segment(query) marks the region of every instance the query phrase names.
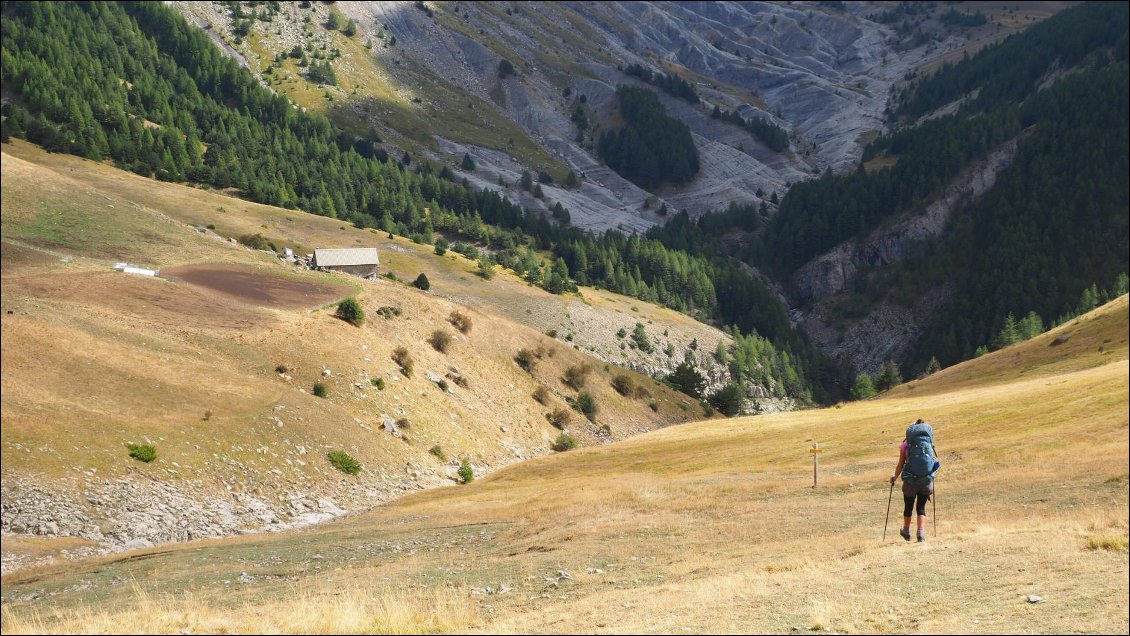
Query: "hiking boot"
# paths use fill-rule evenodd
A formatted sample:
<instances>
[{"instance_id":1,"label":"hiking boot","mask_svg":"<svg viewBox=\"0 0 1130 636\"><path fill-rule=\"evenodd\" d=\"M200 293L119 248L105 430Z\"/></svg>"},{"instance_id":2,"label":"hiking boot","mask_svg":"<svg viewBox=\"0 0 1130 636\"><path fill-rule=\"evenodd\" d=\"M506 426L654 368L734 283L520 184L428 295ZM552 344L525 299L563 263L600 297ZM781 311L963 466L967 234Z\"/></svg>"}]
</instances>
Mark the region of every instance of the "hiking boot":
<instances>
[{"instance_id":1,"label":"hiking boot","mask_svg":"<svg viewBox=\"0 0 1130 636\"><path fill-rule=\"evenodd\" d=\"M900 530L900 534L904 540L909 542L910 540L910 532L909 528L904 528Z\"/></svg>"},{"instance_id":2,"label":"hiking boot","mask_svg":"<svg viewBox=\"0 0 1130 636\"><path fill-rule=\"evenodd\" d=\"M925 534L923 531L919 530L917 533L917 542L925 542L926 539ZM908 531L906 538L909 542L909 533Z\"/></svg>"}]
</instances>

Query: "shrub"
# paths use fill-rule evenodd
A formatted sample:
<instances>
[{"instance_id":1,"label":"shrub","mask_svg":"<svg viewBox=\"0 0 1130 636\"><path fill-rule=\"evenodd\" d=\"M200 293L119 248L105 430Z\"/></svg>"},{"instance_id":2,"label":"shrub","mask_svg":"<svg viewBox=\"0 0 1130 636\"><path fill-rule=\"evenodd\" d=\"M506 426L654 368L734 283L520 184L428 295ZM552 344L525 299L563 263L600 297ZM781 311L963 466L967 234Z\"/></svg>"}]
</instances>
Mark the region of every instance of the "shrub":
<instances>
[{"instance_id":1,"label":"shrub","mask_svg":"<svg viewBox=\"0 0 1130 636\"><path fill-rule=\"evenodd\" d=\"M434 247L434 251L435 255L440 256L445 255L449 245L447 240L441 237L435 240Z\"/></svg>"},{"instance_id":2,"label":"shrub","mask_svg":"<svg viewBox=\"0 0 1130 636\"><path fill-rule=\"evenodd\" d=\"M653 400L648 403L649 408L654 412L658 412L659 408L657 401Z\"/></svg>"},{"instance_id":3,"label":"shrub","mask_svg":"<svg viewBox=\"0 0 1130 636\"><path fill-rule=\"evenodd\" d=\"M535 365L536 365L535 354L527 349L523 348L518 351L514 359L517 364L527 372L531 372Z\"/></svg>"},{"instance_id":4,"label":"shrub","mask_svg":"<svg viewBox=\"0 0 1130 636\"><path fill-rule=\"evenodd\" d=\"M506 58L502 58L499 63L498 68L498 76L503 79L515 73L515 69L512 62Z\"/></svg>"},{"instance_id":5,"label":"shrub","mask_svg":"<svg viewBox=\"0 0 1130 636\"><path fill-rule=\"evenodd\" d=\"M566 409L560 408L546 414L547 420L550 424L559 429L563 429L570 424L572 417L571 413Z\"/></svg>"},{"instance_id":6,"label":"shrub","mask_svg":"<svg viewBox=\"0 0 1130 636\"><path fill-rule=\"evenodd\" d=\"M312 387L312 394L318 397L323 398L327 397L328 393L328 389L325 384L319 381L315 381Z\"/></svg>"},{"instance_id":7,"label":"shrub","mask_svg":"<svg viewBox=\"0 0 1130 636\"><path fill-rule=\"evenodd\" d=\"M238 242L254 250L275 251L271 242L260 234L253 234L243 235L238 238Z\"/></svg>"},{"instance_id":8,"label":"shrub","mask_svg":"<svg viewBox=\"0 0 1130 636\"><path fill-rule=\"evenodd\" d=\"M622 328L620 328L617 332L616 334L617 338L624 338L627 334L627 333L626 329Z\"/></svg>"},{"instance_id":9,"label":"shrub","mask_svg":"<svg viewBox=\"0 0 1130 636\"><path fill-rule=\"evenodd\" d=\"M153 462L156 458L156 451L154 446L150 445L127 443L126 446L129 451L129 456L145 463Z\"/></svg>"},{"instance_id":10,"label":"shrub","mask_svg":"<svg viewBox=\"0 0 1130 636\"><path fill-rule=\"evenodd\" d=\"M486 280L490 280L493 276L493 263L489 258L484 256L479 258L477 275Z\"/></svg>"},{"instance_id":11,"label":"shrub","mask_svg":"<svg viewBox=\"0 0 1130 636\"><path fill-rule=\"evenodd\" d=\"M460 466L458 470L458 474L461 479L461 483L467 484L474 480L474 472L467 458L462 458Z\"/></svg>"},{"instance_id":12,"label":"shrub","mask_svg":"<svg viewBox=\"0 0 1130 636\"><path fill-rule=\"evenodd\" d=\"M564 452L575 448L579 445L577 441L574 437L565 433L561 433L553 443L551 449L557 452Z\"/></svg>"},{"instance_id":13,"label":"shrub","mask_svg":"<svg viewBox=\"0 0 1130 636\"><path fill-rule=\"evenodd\" d=\"M279 375L287 373L289 369L286 365L281 364L277 366L276 366L275 370Z\"/></svg>"},{"instance_id":14,"label":"shrub","mask_svg":"<svg viewBox=\"0 0 1130 636\"><path fill-rule=\"evenodd\" d=\"M405 417L403 417L396 420L395 424L398 429L406 429L406 430L411 428L411 423L409 419Z\"/></svg>"},{"instance_id":15,"label":"shrub","mask_svg":"<svg viewBox=\"0 0 1130 636\"><path fill-rule=\"evenodd\" d=\"M637 322L633 331L632 338L640 350L646 353L652 353L654 350L651 342L647 335L644 327L642 323Z\"/></svg>"},{"instance_id":16,"label":"shrub","mask_svg":"<svg viewBox=\"0 0 1130 636\"><path fill-rule=\"evenodd\" d=\"M446 456L444 452L441 447L437 444L429 449L429 453L436 457L441 461L446 461Z\"/></svg>"},{"instance_id":17,"label":"shrub","mask_svg":"<svg viewBox=\"0 0 1130 636\"><path fill-rule=\"evenodd\" d=\"M458 329L461 333L465 334L469 333L472 327L472 321L470 317L458 311L453 311L449 317L449 322Z\"/></svg>"},{"instance_id":18,"label":"shrub","mask_svg":"<svg viewBox=\"0 0 1130 636\"><path fill-rule=\"evenodd\" d=\"M451 336L443 330L436 329L430 336L427 341L434 349L445 354L451 342Z\"/></svg>"},{"instance_id":19,"label":"shrub","mask_svg":"<svg viewBox=\"0 0 1130 636\"><path fill-rule=\"evenodd\" d=\"M360 463L354 458L345 452L340 450L335 450L327 453L328 461L336 468L350 475L355 475L360 472L362 468Z\"/></svg>"},{"instance_id":20,"label":"shrub","mask_svg":"<svg viewBox=\"0 0 1130 636\"><path fill-rule=\"evenodd\" d=\"M547 389L543 386L538 386L532 394L533 399L540 404L547 405L549 401L549 393Z\"/></svg>"},{"instance_id":21,"label":"shrub","mask_svg":"<svg viewBox=\"0 0 1130 636\"><path fill-rule=\"evenodd\" d=\"M619 393L624 396L631 396L637 389L637 388L633 380L625 374L618 374L613 379L611 383L613 388Z\"/></svg>"},{"instance_id":22,"label":"shrub","mask_svg":"<svg viewBox=\"0 0 1130 636\"><path fill-rule=\"evenodd\" d=\"M598 405L594 397L588 393L581 393L576 400L576 405L579 411L592 421L598 409Z\"/></svg>"},{"instance_id":23,"label":"shrub","mask_svg":"<svg viewBox=\"0 0 1130 636\"><path fill-rule=\"evenodd\" d=\"M402 373L407 377L411 377L413 369L414 363L408 351L403 347L397 347L390 358L398 364Z\"/></svg>"},{"instance_id":24,"label":"shrub","mask_svg":"<svg viewBox=\"0 0 1130 636\"><path fill-rule=\"evenodd\" d=\"M457 385L465 389L468 388L469 384L468 380L464 376L451 372L450 372L445 376L450 379Z\"/></svg>"},{"instance_id":25,"label":"shrub","mask_svg":"<svg viewBox=\"0 0 1130 636\"><path fill-rule=\"evenodd\" d=\"M709 418L713 416L715 412L714 407L709 402L705 400L701 400L700 403L702 407L704 416Z\"/></svg>"},{"instance_id":26,"label":"shrub","mask_svg":"<svg viewBox=\"0 0 1130 636\"><path fill-rule=\"evenodd\" d=\"M385 383L383 377L373 377L371 380L371 384L379 390L383 390L385 387Z\"/></svg>"},{"instance_id":27,"label":"shrub","mask_svg":"<svg viewBox=\"0 0 1130 636\"><path fill-rule=\"evenodd\" d=\"M362 324L364 320L364 312L357 300L351 297L345 299L338 303L335 315L340 319L353 325L358 326Z\"/></svg>"},{"instance_id":28,"label":"shrub","mask_svg":"<svg viewBox=\"0 0 1130 636\"><path fill-rule=\"evenodd\" d=\"M383 306L377 309L377 314L386 319L391 319L394 317L401 315L402 311L399 307L393 306Z\"/></svg>"},{"instance_id":29,"label":"shrub","mask_svg":"<svg viewBox=\"0 0 1130 636\"><path fill-rule=\"evenodd\" d=\"M430 288L430 283L428 279L422 271L412 284L419 289L426 291Z\"/></svg>"},{"instance_id":30,"label":"shrub","mask_svg":"<svg viewBox=\"0 0 1130 636\"><path fill-rule=\"evenodd\" d=\"M637 385L634 390L634 397L637 399L650 399L652 396L651 392L645 387L641 385Z\"/></svg>"},{"instance_id":31,"label":"shrub","mask_svg":"<svg viewBox=\"0 0 1130 636\"><path fill-rule=\"evenodd\" d=\"M591 371L591 367L587 365L574 365L567 368L562 379L563 382L575 390L580 390L584 385L586 377Z\"/></svg>"}]
</instances>

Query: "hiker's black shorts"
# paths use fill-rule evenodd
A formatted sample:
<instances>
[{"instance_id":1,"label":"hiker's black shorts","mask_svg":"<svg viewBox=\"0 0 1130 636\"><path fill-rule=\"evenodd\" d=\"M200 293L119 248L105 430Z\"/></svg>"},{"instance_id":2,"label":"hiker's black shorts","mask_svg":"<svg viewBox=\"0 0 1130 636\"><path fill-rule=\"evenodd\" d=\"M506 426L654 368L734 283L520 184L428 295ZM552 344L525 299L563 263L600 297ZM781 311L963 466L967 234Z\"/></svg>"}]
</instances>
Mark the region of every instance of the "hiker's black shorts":
<instances>
[{"instance_id":1,"label":"hiker's black shorts","mask_svg":"<svg viewBox=\"0 0 1130 636\"><path fill-rule=\"evenodd\" d=\"M933 493L933 485L932 480L928 485L920 487L904 482L902 488L904 500L904 517L908 517L912 515L912 510L916 509L918 516L926 516L926 502Z\"/></svg>"}]
</instances>

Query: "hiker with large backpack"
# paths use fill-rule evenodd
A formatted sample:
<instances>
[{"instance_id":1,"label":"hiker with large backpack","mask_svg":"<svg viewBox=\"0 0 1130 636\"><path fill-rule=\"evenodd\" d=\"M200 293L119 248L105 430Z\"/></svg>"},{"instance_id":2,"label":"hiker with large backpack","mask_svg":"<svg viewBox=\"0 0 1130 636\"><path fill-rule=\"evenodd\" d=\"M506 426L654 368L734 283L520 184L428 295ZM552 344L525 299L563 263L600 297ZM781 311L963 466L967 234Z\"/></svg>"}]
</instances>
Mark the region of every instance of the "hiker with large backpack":
<instances>
[{"instance_id":1,"label":"hiker with large backpack","mask_svg":"<svg viewBox=\"0 0 1130 636\"><path fill-rule=\"evenodd\" d=\"M920 418L907 428L905 438L900 445L900 454L896 470L890 479L892 487L898 477L902 476L903 484L902 489L904 501L904 524L900 534L906 541L910 541L910 529L912 509L917 511L917 542L925 542L926 503L934 493L934 476L940 465L934 445L934 437L932 427Z\"/></svg>"}]
</instances>

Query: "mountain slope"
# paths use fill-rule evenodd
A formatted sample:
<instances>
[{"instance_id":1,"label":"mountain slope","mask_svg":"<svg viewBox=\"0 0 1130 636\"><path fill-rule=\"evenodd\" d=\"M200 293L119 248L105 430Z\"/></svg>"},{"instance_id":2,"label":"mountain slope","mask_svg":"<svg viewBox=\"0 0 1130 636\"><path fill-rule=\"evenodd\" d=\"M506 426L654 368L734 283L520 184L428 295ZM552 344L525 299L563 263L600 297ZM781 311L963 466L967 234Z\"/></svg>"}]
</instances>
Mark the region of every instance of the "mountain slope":
<instances>
[{"instance_id":1,"label":"mountain slope","mask_svg":"<svg viewBox=\"0 0 1130 636\"><path fill-rule=\"evenodd\" d=\"M763 345L768 355L744 366L740 373L760 378L745 389L750 397L770 393L809 401L834 391L835 380L818 353L797 334L769 286L732 263L709 254L686 254L655 241L608 232L597 237L569 225L569 212L555 202L552 218L513 203L493 188L477 190L446 167L404 155L398 162L374 138L360 137L334 126L327 117L302 111L287 98L274 93L215 47L212 41L163 4L125 2L94 4L6 4L7 32L3 62L10 92L18 98L4 104L3 136L23 137L53 152L67 152L113 164L159 180L206 185L235 193L242 198L345 220L356 226L410 237L415 243L445 246L479 260L485 274L496 262L554 294L573 291L578 283L595 285L737 327ZM552 175L523 173L523 187L539 197ZM300 63L327 75L325 55L307 61L303 47L296 47ZM667 347L663 364L676 365L675 351Z\"/></svg>"},{"instance_id":2,"label":"mountain slope","mask_svg":"<svg viewBox=\"0 0 1130 636\"><path fill-rule=\"evenodd\" d=\"M462 457L480 474L512 462L547 453L560 432L546 421L548 412L568 413L564 427L584 445L599 444L702 415L701 405L648 377L596 360L591 355L646 369L650 356L616 347L616 329L644 323L658 350L668 343L682 354L694 339L713 344L727 336L675 312L595 290L567 297L550 295L501 271L489 282L475 276L475 263L453 253L440 257L420 246L322 218L147 179L78 158L48 154L20 141L4 146L3 242L3 494L6 565L10 533L31 534L81 552L298 525L367 507L413 489L453 482ZM297 269L266 253L224 240L218 233L236 237L259 233L302 254L316 246L375 245L381 249L382 271L409 280L422 271L432 280L429 294L386 278L376 282ZM360 329L333 318L333 302L356 295L368 317ZM363 463L363 473L351 479L328 465L326 452L343 449ZM162 269L161 279L137 277L109 270L116 260ZM149 466L129 459L125 443L154 444L159 459ZM592 424L568 406L583 391L594 396L598 409ZM562 381L569 367L591 369L578 390ZM416 361L408 378L391 357L400 346ZM466 314L473 324L465 335L448 322L453 311ZM529 374L514 361L522 348L538 355ZM427 342L438 329L452 341L442 354ZM625 397L612 387L613 378L629 378ZM328 387L325 400L311 395L315 381ZM402 313L382 318L380 307L397 307ZM532 395L540 385L547 390L541 404ZM138 514L139 501L159 512ZM559 328L560 340L543 334Z\"/></svg>"},{"instance_id":3,"label":"mountain slope","mask_svg":"<svg viewBox=\"0 0 1130 636\"><path fill-rule=\"evenodd\" d=\"M250 68L275 90L309 108L326 112L359 134L374 130L398 147L441 160L456 170L463 153L470 153L478 166L466 176L479 187L516 184L523 169L548 172L559 185L569 168L584 177L582 190L546 185L548 200L564 202L577 226L598 231L616 227L638 232L664 220L656 212L662 203L697 214L736 202L755 204L830 166L838 170L854 164L866 140L884 129L884 109L894 85L918 65L982 39L993 39L1017 27L1003 25L1008 8L988 9L993 22L978 28L962 27L915 15L923 40L911 43L908 35L877 20L888 7L869 3L793 6L770 3L537 3L520 6L490 2L289 4L249 20L249 9L197 2L175 2L174 8L240 51ZM695 106L657 90L668 111L689 126L704 157L701 174L685 187L643 191L601 164L593 151L596 130L578 130L571 118L578 105L587 110L596 128L615 126L614 92L619 84L644 85L623 71L634 64L686 80L705 101ZM709 117L714 105L779 126L793 138L788 149L777 153L741 128ZM329 53L338 76L337 87L306 81L296 59L275 60L307 45L310 57ZM356 24L352 38L324 27L335 12ZM549 206L513 187L507 195L540 211ZM1053 3L1037 3L1024 9L1043 18ZM501 77L498 70L503 59L516 66L515 74Z\"/></svg>"},{"instance_id":4,"label":"mountain slope","mask_svg":"<svg viewBox=\"0 0 1130 636\"><path fill-rule=\"evenodd\" d=\"M1031 341L971 361L877 399L824 409L672 427L611 445L521 463L471 485L410 495L369 514L298 532L189 545L4 577L5 632L133 626L162 631L324 631L369 630L521 632L830 631L969 633L1088 631L1119 632L1127 630L1127 353L1128 301L1127 296ZM917 416L934 423L943 467L938 479L936 528L924 545L905 545L894 532L898 512L882 542L884 499L903 427ZM823 449L820 486L812 489L808 447L815 437ZM94 598L110 613L98 617L84 613ZM112 582L135 578L133 591ZM29 613L50 603L52 613ZM129 608L145 608L143 621Z\"/></svg>"}]
</instances>

